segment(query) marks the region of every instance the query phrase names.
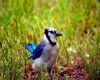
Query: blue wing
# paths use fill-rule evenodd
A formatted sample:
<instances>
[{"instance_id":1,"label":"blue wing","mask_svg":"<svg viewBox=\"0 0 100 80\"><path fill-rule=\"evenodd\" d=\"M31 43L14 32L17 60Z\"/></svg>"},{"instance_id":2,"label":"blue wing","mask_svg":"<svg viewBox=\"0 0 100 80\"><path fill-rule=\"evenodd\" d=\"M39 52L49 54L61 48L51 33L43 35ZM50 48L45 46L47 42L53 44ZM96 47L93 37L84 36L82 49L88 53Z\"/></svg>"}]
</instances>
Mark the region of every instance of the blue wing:
<instances>
[{"instance_id":1,"label":"blue wing","mask_svg":"<svg viewBox=\"0 0 100 80\"><path fill-rule=\"evenodd\" d=\"M30 53L31 51L31 55L33 53L37 46L36 44L28 44L24 47L26 47L26 50L27 48Z\"/></svg>"},{"instance_id":2,"label":"blue wing","mask_svg":"<svg viewBox=\"0 0 100 80\"><path fill-rule=\"evenodd\" d=\"M30 57L28 57L34 60L40 57L44 49L45 45L46 44L39 44L39 46L38 44L34 50L31 49L33 48L29 46L27 49L28 49L31 53ZM31 50L29 50L29 49L30 49Z\"/></svg>"}]
</instances>

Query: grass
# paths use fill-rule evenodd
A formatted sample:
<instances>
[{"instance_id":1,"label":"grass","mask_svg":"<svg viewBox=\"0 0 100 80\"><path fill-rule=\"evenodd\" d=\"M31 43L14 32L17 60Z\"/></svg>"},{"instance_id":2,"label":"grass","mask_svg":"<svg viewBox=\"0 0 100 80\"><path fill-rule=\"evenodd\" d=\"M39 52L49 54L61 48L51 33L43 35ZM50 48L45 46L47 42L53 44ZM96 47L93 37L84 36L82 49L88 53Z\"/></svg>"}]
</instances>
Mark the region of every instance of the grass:
<instances>
[{"instance_id":1,"label":"grass","mask_svg":"<svg viewBox=\"0 0 100 80\"><path fill-rule=\"evenodd\" d=\"M58 39L58 43L60 44L60 48L57 63L57 67L62 66L65 64L69 64L70 62L70 56L76 56L73 53L70 55L67 49L71 47L76 50L78 54L81 58L84 63L85 63L87 71L89 72L89 79L92 80L99 80L100 78L100 29L100 25L99 21L100 17L99 13L100 5L100 1L98 0L49 0L0 0L0 79L5 80L17 80L22 79L22 78L25 73L25 62L27 66L29 63L30 65L30 61L26 61L29 55L29 52L25 49L25 45L28 43L39 43L43 35L44 31L44 29L48 26L53 26L63 33L63 36ZM89 55L89 57L85 56L85 54ZM41 80L44 78L42 74Z\"/></svg>"}]
</instances>

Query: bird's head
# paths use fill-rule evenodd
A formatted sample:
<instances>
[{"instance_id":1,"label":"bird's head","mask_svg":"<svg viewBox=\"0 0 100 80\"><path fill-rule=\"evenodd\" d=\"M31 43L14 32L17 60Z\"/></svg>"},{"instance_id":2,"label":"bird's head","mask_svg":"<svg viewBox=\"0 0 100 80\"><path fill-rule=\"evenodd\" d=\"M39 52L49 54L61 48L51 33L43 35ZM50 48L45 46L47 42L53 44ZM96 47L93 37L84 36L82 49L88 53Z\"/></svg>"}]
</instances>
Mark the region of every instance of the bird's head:
<instances>
[{"instance_id":1,"label":"bird's head","mask_svg":"<svg viewBox=\"0 0 100 80\"><path fill-rule=\"evenodd\" d=\"M63 35L54 28L50 27L51 28L46 28L44 32L46 36L46 37L51 45L55 45L56 43L56 39L58 36L62 36Z\"/></svg>"}]
</instances>

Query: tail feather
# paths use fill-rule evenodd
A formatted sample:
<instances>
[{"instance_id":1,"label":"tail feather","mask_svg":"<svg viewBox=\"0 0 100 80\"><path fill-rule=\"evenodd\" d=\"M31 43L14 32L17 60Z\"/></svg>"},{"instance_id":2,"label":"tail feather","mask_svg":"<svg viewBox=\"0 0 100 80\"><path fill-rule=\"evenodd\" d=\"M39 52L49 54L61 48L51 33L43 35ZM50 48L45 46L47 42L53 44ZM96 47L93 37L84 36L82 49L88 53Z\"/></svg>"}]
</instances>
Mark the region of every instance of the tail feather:
<instances>
[{"instance_id":1,"label":"tail feather","mask_svg":"<svg viewBox=\"0 0 100 80\"><path fill-rule=\"evenodd\" d=\"M28 44L24 47L30 52L31 52L32 55L37 46L36 44Z\"/></svg>"}]
</instances>

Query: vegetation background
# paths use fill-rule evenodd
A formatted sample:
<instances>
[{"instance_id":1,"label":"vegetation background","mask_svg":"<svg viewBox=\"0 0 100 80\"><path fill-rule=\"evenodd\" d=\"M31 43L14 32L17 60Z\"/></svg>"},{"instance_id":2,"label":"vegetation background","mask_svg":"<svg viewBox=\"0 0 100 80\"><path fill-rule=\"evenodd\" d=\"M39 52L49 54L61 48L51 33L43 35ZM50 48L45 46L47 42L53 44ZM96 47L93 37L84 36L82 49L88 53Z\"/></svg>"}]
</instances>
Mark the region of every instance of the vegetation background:
<instances>
[{"instance_id":1,"label":"vegetation background","mask_svg":"<svg viewBox=\"0 0 100 80\"><path fill-rule=\"evenodd\" d=\"M27 72L28 74L27 67L29 68L29 65L31 65L31 60L27 60L27 59L30 54L25 48L26 43L39 43L44 33L44 29L48 26L53 26L63 33L63 36L58 39L58 43L60 44L60 48L57 62L56 67L61 67L65 65L72 67L75 63L76 57L81 58L81 60L84 64L89 75L88 79L93 80L100 80L100 0L0 0L0 80L18 80L23 79L23 77L26 73ZM43 73L42 77L39 79L43 79L46 78L47 73Z\"/></svg>"}]
</instances>

